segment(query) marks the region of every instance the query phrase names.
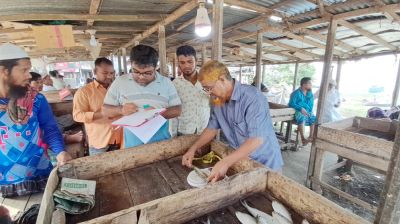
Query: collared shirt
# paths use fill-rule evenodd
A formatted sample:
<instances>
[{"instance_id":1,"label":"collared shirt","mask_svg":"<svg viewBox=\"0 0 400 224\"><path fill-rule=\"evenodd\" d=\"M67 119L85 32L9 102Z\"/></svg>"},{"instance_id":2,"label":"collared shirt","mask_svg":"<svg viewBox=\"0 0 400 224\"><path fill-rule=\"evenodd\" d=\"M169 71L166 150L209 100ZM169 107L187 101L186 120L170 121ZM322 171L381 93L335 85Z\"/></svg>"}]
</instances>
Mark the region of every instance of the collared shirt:
<instances>
[{"instance_id":1,"label":"collared shirt","mask_svg":"<svg viewBox=\"0 0 400 224\"><path fill-rule=\"evenodd\" d=\"M314 102L314 97L311 90L307 92L307 93L305 96L301 88L299 88L293 92L290 97L289 106L290 107L295 109L295 110L300 112L303 107L308 113L312 114Z\"/></svg>"},{"instance_id":2,"label":"collared shirt","mask_svg":"<svg viewBox=\"0 0 400 224\"><path fill-rule=\"evenodd\" d=\"M230 146L235 149L238 149L248 138L263 138L263 144L249 155L250 157L255 160L274 170L280 170L284 166L279 144L274 131L269 111L269 106L265 97L262 93L253 86L243 85L236 81L234 81L234 89L230 100L222 106L213 106L211 115L207 129L221 129L226 137Z\"/></svg>"},{"instance_id":3,"label":"collared shirt","mask_svg":"<svg viewBox=\"0 0 400 224\"><path fill-rule=\"evenodd\" d=\"M180 116L176 119L177 123L177 132L184 134L194 134L201 133L207 126L210 115L210 103L208 95L203 91L200 82L197 81L194 86L190 81L183 78L176 78L173 82L175 86L179 96L182 102L182 112Z\"/></svg>"},{"instance_id":4,"label":"collared shirt","mask_svg":"<svg viewBox=\"0 0 400 224\"><path fill-rule=\"evenodd\" d=\"M60 90L65 88L66 86L66 85L63 79L59 78L57 78L51 77L51 78L53 82L53 86L56 90Z\"/></svg>"},{"instance_id":5,"label":"collared shirt","mask_svg":"<svg viewBox=\"0 0 400 224\"><path fill-rule=\"evenodd\" d=\"M145 86L141 86L133 79L133 75L129 74L118 77L112 84L108 90L103 104L116 106L120 106L126 103L134 103L140 108L144 108L145 104L158 109L171 107L181 105L181 101L173 84L167 77L161 76L158 72L156 74L155 80ZM132 147L143 144L135 135L124 128L124 136L123 140L125 148ZM170 137L168 121L150 140L149 143L169 139Z\"/></svg>"},{"instance_id":6,"label":"collared shirt","mask_svg":"<svg viewBox=\"0 0 400 224\"><path fill-rule=\"evenodd\" d=\"M114 130L111 124L111 120L109 121L103 119L97 122L92 120L95 112L100 112L103 105L103 102L106 95L107 91L101 84L96 81L93 81L80 89L75 93L73 103L73 117L75 121L79 122L84 123L87 135L88 135L89 146L93 147L98 149L103 148L110 144L120 144L122 136L121 130Z\"/></svg>"}]
</instances>

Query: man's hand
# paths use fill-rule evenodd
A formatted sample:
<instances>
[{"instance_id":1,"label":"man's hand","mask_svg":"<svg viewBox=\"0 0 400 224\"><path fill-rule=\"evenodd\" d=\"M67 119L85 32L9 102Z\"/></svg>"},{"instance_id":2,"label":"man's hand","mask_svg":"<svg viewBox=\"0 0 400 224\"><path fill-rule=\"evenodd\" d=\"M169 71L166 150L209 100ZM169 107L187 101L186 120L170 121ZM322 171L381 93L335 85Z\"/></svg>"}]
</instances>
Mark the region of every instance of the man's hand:
<instances>
[{"instance_id":1,"label":"man's hand","mask_svg":"<svg viewBox=\"0 0 400 224\"><path fill-rule=\"evenodd\" d=\"M121 114L124 116L126 116L134 113L138 111L138 107L135 104L131 103L127 103L123 105L121 109Z\"/></svg>"},{"instance_id":2,"label":"man's hand","mask_svg":"<svg viewBox=\"0 0 400 224\"><path fill-rule=\"evenodd\" d=\"M182 165L185 166L189 167L190 169L192 166L192 162L194 157L197 150L196 148L192 146L183 156L182 159Z\"/></svg>"},{"instance_id":3,"label":"man's hand","mask_svg":"<svg viewBox=\"0 0 400 224\"><path fill-rule=\"evenodd\" d=\"M309 116L308 112L303 108L301 109L301 113L305 116Z\"/></svg>"},{"instance_id":4,"label":"man's hand","mask_svg":"<svg viewBox=\"0 0 400 224\"><path fill-rule=\"evenodd\" d=\"M207 180L209 182L215 183L217 181L224 178L230 166L228 162L224 159L215 164L215 165L212 170L210 175Z\"/></svg>"},{"instance_id":5,"label":"man's hand","mask_svg":"<svg viewBox=\"0 0 400 224\"><path fill-rule=\"evenodd\" d=\"M65 165L68 161L72 160L72 158L68 152L64 151L60 153L59 153L56 158L57 160L57 165L60 166Z\"/></svg>"}]
</instances>

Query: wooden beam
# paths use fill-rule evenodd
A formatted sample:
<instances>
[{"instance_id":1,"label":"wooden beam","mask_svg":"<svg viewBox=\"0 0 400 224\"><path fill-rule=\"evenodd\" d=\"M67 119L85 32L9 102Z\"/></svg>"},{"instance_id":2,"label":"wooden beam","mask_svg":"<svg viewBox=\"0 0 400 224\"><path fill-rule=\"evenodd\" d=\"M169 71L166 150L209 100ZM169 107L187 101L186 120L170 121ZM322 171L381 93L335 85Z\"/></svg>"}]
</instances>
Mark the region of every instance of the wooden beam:
<instances>
[{"instance_id":1,"label":"wooden beam","mask_svg":"<svg viewBox=\"0 0 400 224\"><path fill-rule=\"evenodd\" d=\"M317 149L315 145L318 131L318 127L321 122L321 120L324 108L323 106L325 102L326 94L327 96L328 83L331 78L331 66L333 58L333 54L337 25L337 21L331 18L329 27L328 32L328 37L326 45L324 60L323 71L319 94L317 109L317 125L316 123L313 139L313 143L311 149L309 163L308 167L307 176L308 177L312 176L319 179L320 174L320 170L314 169L316 162ZM319 185L314 185L311 187L315 190L319 191L321 190ZM307 177L307 181L309 184L310 179Z\"/></svg>"},{"instance_id":2,"label":"wooden beam","mask_svg":"<svg viewBox=\"0 0 400 224\"><path fill-rule=\"evenodd\" d=\"M347 28L352 30L382 45L390 49L391 50L397 50L397 47L389 43L376 35L369 32L347 21L343 20L338 20L338 23L343 26L347 27Z\"/></svg>"},{"instance_id":3,"label":"wooden beam","mask_svg":"<svg viewBox=\"0 0 400 224\"><path fill-rule=\"evenodd\" d=\"M90 15L94 15L98 14L100 6L101 6L102 2L102 0L91 0L89 12ZM94 21L95 20L88 20L87 22L87 26L91 27L92 25L93 27Z\"/></svg>"},{"instance_id":4,"label":"wooden beam","mask_svg":"<svg viewBox=\"0 0 400 224\"><path fill-rule=\"evenodd\" d=\"M155 21L161 19L164 15L147 14L137 15L100 15L78 14L14 14L10 15L0 15L0 21L4 22L5 21L25 21L29 20L34 21L39 21L44 20L42 21L57 20L66 20L87 21L91 20L98 21L103 21L124 22L128 22L151 21Z\"/></svg>"},{"instance_id":5,"label":"wooden beam","mask_svg":"<svg viewBox=\"0 0 400 224\"><path fill-rule=\"evenodd\" d=\"M293 86L292 90L295 91L297 86L297 79L299 66L299 62L296 62L295 65L294 77L293 82Z\"/></svg>"},{"instance_id":6,"label":"wooden beam","mask_svg":"<svg viewBox=\"0 0 400 224\"><path fill-rule=\"evenodd\" d=\"M292 0L283 0L275 4L270 7L269 8L273 10L274 10L286 5L287 3L292 2L294 1Z\"/></svg>"},{"instance_id":7,"label":"wooden beam","mask_svg":"<svg viewBox=\"0 0 400 224\"><path fill-rule=\"evenodd\" d=\"M385 185L380 198L380 203L375 219L374 223L385 224L396 224L400 223L400 168L400 126L398 126L396 133L393 150L392 151L390 160L389 165L386 176Z\"/></svg>"},{"instance_id":8,"label":"wooden beam","mask_svg":"<svg viewBox=\"0 0 400 224\"><path fill-rule=\"evenodd\" d=\"M324 7L323 0L316 0L318 7L319 12L322 18L325 14L325 10Z\"/></svg>"},{"instance_id":9,"label":"wooden beam","mask_svg":"<svg viewBox=\"0 0 400 224\"><path fill-rule=\"evenodd\" d=\"M162 24L161 26L160 24L158 32L159 44L158 43L159 49L159 53L160 67L160 71L161 75L168 76L167 64L166 53L166 49L165 32L165 28Z\"/></svg>"},{"instance_id":10,"label":"wooden beam","mask_svg":"<svg viewBox=\"0 0 400 224\"><path fill-rule=\"evenodd\" d=\"M264 42L272 45L277 46L282 48L287 49L293 52L297 52L308 57L315 58L321 58L321 55L316 54L311 52L309 52L303 49L297 48L287 44L282 43L278 41L274 41L267 39L269 38L264 38Z\"/></svg>"},{"instance_id":11,"label":"wooden beam","mask_svg":"<svg viewBox=\"0 0 400 224\"><path fill-rule=\"evenodd\" d=\"M400 87L400 61L399 59L397 75L396 77L395 86L392 97L392 104L391 102L392 107L394 107L398 105L398 103L397 105L399 95Z\"/></svg>"},{"instance_id":12,"label":"wooden beam","mask_svg":"<svg viewBox=\"0 0 400 224\"><path fill-rule=\"evenodd\" d=\"M223 20L223 8L224 0L214 0L213 11L212 35L212 49L211 56L212 60L216 60L220 61L222 58L222 40Z\"/></svg>"},{"instance_id":13,"label":"wooden beam","mask_svg":"<svg viewBox=\"0 0 400 224\"><path fill-rule=\"evenodd\" d=\"M130 41L124 45L124 47L128 47L135 44L136 41L139 42L148 37L152 34L158 31L159 26L162 25L166 26L167 25L194 9L197 5L197 0L191 0L180 7L164 19L160 21L156 24L150 27L150 28L139 35L138 35Z\"/></svg>"},{"instance_id":14,"label":"wooden beam","mask_svg":"<svg viewBox=\"0 0 400 224\"><path fill-rule=\"evenodd\" d=\"M117 52L118 66L118 75L121 75L122 71L122 65L121 61L122 63L121 55L121 51L119 48Z\"/></svg>"},{"instance_id":15,"label":"wooden beam","mask_svg":"<svg viewBox=\"0 0 400 224\"><path fill-rule=\"evenodd\" d=\"M240 67L239 70L239 83L242 83L242 65L238 66Z\"/></svg>"},{"instance_id":16,"label":"wooden beam","mask_svg":"<svg viewBox=\"0 0 400 224\"><path fill-rule=\"evenodd\" d=\"M98 32L106 31L113 32L136 32L143 31L147 29L147 27L143 27L131 26L130 27L124 26L90 26L92 27L84 26L73 26L73 30L80 30L84 31L88 29L92 29L97 31ZM0 31L1 33L1 29Z\"/></svg>"},{"instance_id":17,"label":"wooden beam","mask_svg":"<svg viewBox=\"0 0 400 224\"><path fill-rule=\"evenodd\" d=\"M263 41L263 33L262 31L258 31L257 35L257 39L256 56L256 70L255 81L255 85L257 89L261 90L261 85L262 63L263 45L262 47Z\"/></svg>"}]
</instances>

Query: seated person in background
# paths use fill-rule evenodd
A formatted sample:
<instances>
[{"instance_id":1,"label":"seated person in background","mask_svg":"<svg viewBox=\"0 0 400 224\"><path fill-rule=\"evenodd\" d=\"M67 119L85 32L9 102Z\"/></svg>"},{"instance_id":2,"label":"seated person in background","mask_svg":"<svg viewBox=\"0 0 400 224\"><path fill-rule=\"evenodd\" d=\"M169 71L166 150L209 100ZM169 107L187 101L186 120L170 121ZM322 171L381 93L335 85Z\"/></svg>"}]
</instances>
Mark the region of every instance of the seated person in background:
<instances>
[{"instance_id":1,"label":"seated person in background","mask_svg":"<svg viewBox=\"0 0 400 224\"><path fill-rule=\"evenodd\" d=\"M64 150L64 144L61 133L58 128L49 105L45 97L29 86L31 76L29 72L31 68L31 62L26 52L21 48L12 44L4 44L0 46L0 124L1 128L0 143L1 147L0 154L0 184L2 197L9 197L25 195L37 192L44 190L49 175L53 167L46 153L47 147L55 154L59 165L62 165L71 160L71 156Z\"/></svg>"},{"instance_id":2,"label":"seated person in background","mask_svg":"<svg viewBox=\"0 0 400 224\"><path fill-rule=\"evenodd\" d=\"M43 87L41 91L56 91L57 89L53 86L53 82L49 75L45 75L42 79Z\"/></svg>"},{"instance_id":3,"label":"seated person in background","mask_svg":"<svg viewBox=\"0 0 400 224\"><path fill-rule=\"evenodd\" d=\"M102 108L105 95L106 97L107 89L109 88L115 77L115 71L113 67L113 63L108 59L103 57L95 60L95 66L94 70L95 76L95 80L78 90L75 94L73 102L73 117L75 121L83 123L88 137L89 149L89 155L94 155L104 153L104 152L120 148L121 140L121 129L114 129L111 125L111 120L102 115Z\"/></svg>"},{"instance_id":4,"label":"seated person in background","mask_svg":"<svg viewBox=\"0 0 400 224\"><path fill-rule=\"evenodd\" d=\"M261 85L261 92L267 92L265 93L269 92L269 90L262 82ZM253 80L253 83L250 85L255 86L256 86L255 77Z\"/></svg>"},{"instance_id":5,"label":"seated person in background","mask_svg":"<svg viewBox=\"0 0 400 224\"><path fill-rule=\"evenodd\" d=\"M123 75L119 77L113 82L108 90L104 100L103 110L103 114L110 118L114 118L129 115L141 110L148 108L158 108L156 109L166 108L162 115L166 119L177 118L181 113L181 101L173 84L168 77L163 76L156 71L158 60L158 52L152 47L144 45L137 45L131 49L130 57L132 68L132 74ZM144 144L139 138L124 127L123 140L125 149ZM169 130L169 122L167 121L155 134L149 141L149 143L170 139L171 137Z\"/></svg>"},{"instance_id":6,"label":"seated person in background","mask_svg":"<svg viewBox=\"0 0 400 224\"><path fill-rule=\"evenodd\" d=\"M332 79L332 80L329 81L328 89L324 105L323 113L321 119L321 123L327 123L341 120L343 119L341 115L337 109L340 106L341 102L340 95L337 89L336 88L336 81ZM319 90L314 93L314 100L318 99L319 95Z\"/></svg>"},{"instance_id":7,"label":"seated person in background","mask_svg":"<svg viewBox=\"0 0 400 224\"><path fill-rule=\"evenodd\" d=\"M302 140L303 146L304 146L311 142L313 137L314 130L316 118L312 113L313 109L314 101L312 90L311 78L307 77L301 79L301 86L291 94L289 103L289 107L296 109L295 118L296 122L298 126L298 130L300 134ZM310 126L310 134L308 140L304 136L304 126Z\"/></svg>"},{"instance_id":8,"label":"seated person in background","mask_svg":"<svg viewBox=\"0 0 400 224\"><path fill-rule=\"evenodd\" d=\"M41 75L35 72L30 72L31 76L30 82L30 86L37 91L40 92L43 90L43 81ZM70 134L64 133L63 136L64 142L67 144L78 143L82 141L83 139L83 135L82 131L80 131L74 134ZM59 128L61 132L63 131L62 128L59 127Z\"/></svg>"}]
</instances>

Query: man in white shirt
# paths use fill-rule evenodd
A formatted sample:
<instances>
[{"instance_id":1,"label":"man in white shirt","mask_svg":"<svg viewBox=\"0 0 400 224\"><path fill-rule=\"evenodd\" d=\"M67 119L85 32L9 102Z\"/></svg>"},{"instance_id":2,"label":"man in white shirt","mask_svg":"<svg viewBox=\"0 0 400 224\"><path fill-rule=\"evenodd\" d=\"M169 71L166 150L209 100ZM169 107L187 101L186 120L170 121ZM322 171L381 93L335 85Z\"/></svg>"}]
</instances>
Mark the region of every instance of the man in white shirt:
<instances>
[{"instance_id":1,"label":"man in white shirt","mask_svg":"<svg viewBox=\"0 0 400 224\"><path fill-rule=\"evenodd\" d=\"M197 80L198 74L196 70L196 62L197 60L195 48L186 45L178 48L176 52L179 69L183 75L173 80L173 82L180 98L182 102L182 114L175 120L177 128L177 134L180 135L201 133L207 126L210 115L209 97L202 89L201 83Z\"/></svg>"},{"instance_id":2,"label":"man in white shirt","mask_svg":"<svg viewBox=\"0 0 400 224\"><path fill-rule=\"evenodd\" d=\"M60 90L66 88L66 85L62 77L57 70L52 70L54 71L50 71L49 73L53 82L53 85L56 90Z\"/></svg>"},{"instance_id":3,"label":"man in white shirt","mask_svg":"<svg viewBox=\"0 0 400 224\"><path fill-rule=\"evenodd\" d=\"M42 91L56 91L57 89L53 86L53 82L49 75L47 75L43 77L43 87Z\"/></svg>"}]
</instances>

